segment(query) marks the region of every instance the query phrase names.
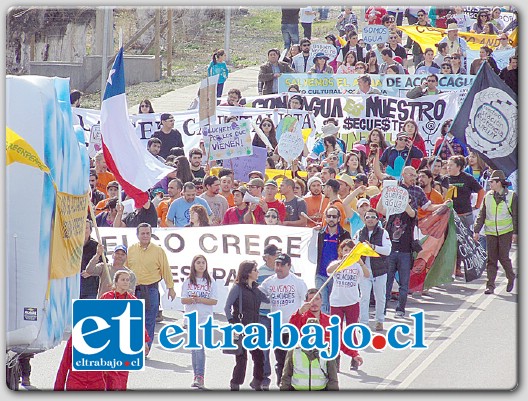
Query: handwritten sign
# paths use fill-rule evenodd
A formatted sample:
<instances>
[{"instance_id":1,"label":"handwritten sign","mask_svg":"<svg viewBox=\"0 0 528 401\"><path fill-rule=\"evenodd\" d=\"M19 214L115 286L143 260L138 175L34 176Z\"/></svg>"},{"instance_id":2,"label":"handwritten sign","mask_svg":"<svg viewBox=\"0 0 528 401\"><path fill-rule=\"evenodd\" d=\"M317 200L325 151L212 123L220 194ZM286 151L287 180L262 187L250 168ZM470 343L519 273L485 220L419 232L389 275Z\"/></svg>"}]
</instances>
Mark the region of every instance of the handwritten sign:
<instances>
[{"instance_id":1,"label":"handwritten sign","mask_svg":"<svg viewBox=\"0 0 528 401\"><path fill-rule=\"evenodd\" d=\"M481 277L486 267L486 261L487 257L486 252L480 244L472 239L473 235L467 227L463 224L458 215L454 212L454 218L456 230L457 244L457 251L458 255L464 262L464 269L466 282L469 282Z\"/></svg>"},{"instance_id":2,"label":"handwritten sign","mask_svg":"<svg viewBox=\"0 0 528 401\"><path fill-rule=\"evenodd\" d=\"M278 151L279 155L289 162L291 162L301 154L304 148L304 142L300 124L295 117L285 117L281 122L282 133L278 145Z\"/></svg>"},{"instance_id":3,"label":"handwritten sign","mask_svg":"<svg viewBox=\"0 0 528 401\"><path fill-rule=\"evenodd\" d=\"M365 43L373 44L382 43L386 43L388 40L389 32L388 27L381 25L366 25L363 29L362 33L362 37Z\"/></svg>"},{"instance_id":4,"label":"handwritten sign","mask_svg":"<svg viewBox=\"0 0 528 401\"><path fill-rule=\"evenodd\" d=\"M100 128L100 124L96 124L91 127L90 132L88 151L90 157L93 158L98 151L102 150L102 141Z\"/></svg>"},{"instance_id":5,"label":"handwritten sign","mask_svg":"<svg viewBox=\"0 0 528 401\"><path fill-rule=\"evenodd\" d=\"M318 53L323 53L326 55L325 56L329 57L329 61L331 61L335 59L337 55L337 49L334 45L326 43L312 43L310 49L310 57L313 58Z\"/></svg>"},{"instance_id":6,"label":"handwritten sign","mask_svg":"<svg viewBox=\"0 0 528 401\"><path fill-rule=\"evenodd\" d=\"M382 204L386 210L386 215L387 219L390 215L395 215L404 212L409 202L409 196L408 192L405 188L398 186L388 186L383 188L382 193L381 200Z\"/></svg>"},{"instance_id":7,"label":"handwritten sign","mask_svg":"<svg viewBox=\"0 0 528 401\"><path fill-rule=\"evenodd\" d=\"M243 182L247 182L249 180L248 176L251 171L259 171L264 173L266 165L267 152L266 148L257 147L253 146L253 154L250 156L236 157L231 159L232 167L231 167L234 172L234 178Z\"/></svg>"},{"instance_id":8,"label":"handwritten sign","mask_svg":"<svg viewBox=\"0 0 528 401\"><path fill-rule=\"evenodd\" d=\"M208 161L224 159L230 159L234 157L247 156L252 155L253 150L251 142L250 129L250 121L243 120L232 122L225 124L221 124L205 127L203 131L204 143L208 156Z\"/></svg>"}]
</instances>

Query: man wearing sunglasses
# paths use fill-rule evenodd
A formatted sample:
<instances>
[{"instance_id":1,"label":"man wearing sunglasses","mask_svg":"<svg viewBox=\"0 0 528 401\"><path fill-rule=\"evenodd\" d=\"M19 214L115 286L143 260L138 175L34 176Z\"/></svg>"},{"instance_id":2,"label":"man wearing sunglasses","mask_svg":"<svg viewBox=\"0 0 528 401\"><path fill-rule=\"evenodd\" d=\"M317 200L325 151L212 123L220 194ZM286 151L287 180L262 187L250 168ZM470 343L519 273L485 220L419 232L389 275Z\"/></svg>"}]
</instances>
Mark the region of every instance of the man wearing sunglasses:
<instances>
[{"instance_id":1,"label":"man wearing sunglasses","mask_svg":"<svg viewBox=\"0 0 528 401\"><path fill-rule=\"evenodd\" d=\"M407 98L414 99L424 96L430 95L434 95L442 93L437 87L438 85L438 76L434 74L430 74L424 79L420 85L415 87L407 92L406 95Z\"/></svg>"},{"instance_id":2,"label":"man wearing sunglasses","mask_svg":"<svg viewBox=\"0 0 528 401\"><path fill-rule=\"evenodd\" d=\"M416 158L420 159L424 156L422 151L412 144L411 140L406 132L399 132L396 138L395 145L390 146L384 151L379 160L380 163L385 167L389 166L394 169L396 158L401 157L405 161L405 165L407 166L411 165L412 158ZM376 162L374 159L374 163Z\"/></svg>"},{"instance_id":3,"label":"man wearing sunglasses","mask_svg":"<svg viewBox=\"0 0 528 401\"><path fill-rule=\"evenodd\" d=\"M350 233L341 226L340 222L342 212L335 206L330 206L324 211L325 222L323 227L319 226L314 227L314 230L318 230L318 243L317 268L315 280L316 289L318 289L328 280L327 268L330 263L338 258L338 248L341 242L346 239L350 239ZM330 310L330 305L329 300L332 289L333 280L332 280L321 290L322 304L321 310L328 314Z\"/></svg>"},{"instance_id":4,"label":"man wearing sunglasses","mask_svg":"<svg viewBox=\"0 0 528 401\"><path fill-rule=\"evenodd\" d=\"M410 49L412 53L413 57L413 65L416 67L424 58L424 54L419 43L413 40L408 36L405 48ZM426 12L424 9L420 9L417 13L418 21L413 25L424 27L431 27L431 25L428 21Z\"/></svg>"}]
</instances>

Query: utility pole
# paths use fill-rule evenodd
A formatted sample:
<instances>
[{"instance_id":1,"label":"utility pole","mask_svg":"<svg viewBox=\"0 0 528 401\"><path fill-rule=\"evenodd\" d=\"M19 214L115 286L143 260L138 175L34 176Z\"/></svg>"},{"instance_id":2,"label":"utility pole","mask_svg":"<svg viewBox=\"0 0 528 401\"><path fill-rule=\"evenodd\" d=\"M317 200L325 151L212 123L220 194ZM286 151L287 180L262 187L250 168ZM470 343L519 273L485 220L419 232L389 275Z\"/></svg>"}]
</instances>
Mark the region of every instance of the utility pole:
<instances>
[{"instance_id":1,"label":"utility pole","mask_svg":"<svg viewBox=\"0 0 528 401\"><path fill-rule=\"evenodd\" d=\"M231 11L230 7L225 7L225 28L224 49L227 55L226 62L226 63L230 63L231 58L230 55L230 42L231 20Z\"/></svg>"},{"instance_id":2,"label":"utility pole","mask_svg":"<svg viewBox=\"0 0 528 401\"><path fill-rule=\"evenodd\" d=\"M104 11L104 17L103 40L102 59L101 82L101 105L103 100L106 84L106 79L108 74L107 65L108 56L109 48L109 38L111 37L110 30L111 29L113 30L112 24L110 24L110 16L114 9L105 6Z\"/></svg>"}]
</instances>

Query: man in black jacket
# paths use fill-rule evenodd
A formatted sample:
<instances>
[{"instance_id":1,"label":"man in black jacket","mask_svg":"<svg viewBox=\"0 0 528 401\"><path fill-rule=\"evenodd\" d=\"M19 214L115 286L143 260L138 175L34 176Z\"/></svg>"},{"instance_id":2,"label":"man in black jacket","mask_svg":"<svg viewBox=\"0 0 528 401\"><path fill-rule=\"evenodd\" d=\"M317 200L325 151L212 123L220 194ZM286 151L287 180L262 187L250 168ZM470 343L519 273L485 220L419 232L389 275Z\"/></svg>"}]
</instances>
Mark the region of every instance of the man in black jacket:
<instances>
[{"instance_id":1,"label":"man in black jacket","mask_svg":"<svg viewBox=\"0 0 528 401\"><path fill-rule=\"evenodd\" d=\"M338 258L338 248L341 242L346 239L350 239L350 233L339 224L341 216L340 210L334 206L329 206L325 212L325 217L326 225L321 229L319 225L313 229L320 229L318 233L318 243L317 268L315 280L316 289L319 289L324 283L328 279L327 268L330 263ZM330 307L329 300L332 289L333 279L321 290L322 304L321 310L325 313L329 315Z\"/></svg>"},{"instance_id":2,"label":"man in black jacket","mask_svg":"<svg viewBox=\"0 0 528 401\"><path fill-rule=\"evenodd\" d=\"M284 73L291 73L295 71L286 63L279 61L280 53L279 49L272 49L268 50L268 62L260 66L260 71L258 77L258 81L263 83L263 95L278 93L278 77Z\"/></svg>"},{"instance_id":3,"label":"man in black jacket","mask_svg":"<svg viewBox=\"0 0 528 401\"><path fill-rule=\"evenodd\" d=\"M374 290L374 296L376 303L376 313L375 318L376 322L375 331L382 331L385 318L386 286L388 269L387 256L391 253L392 245L388 232L380 226L377 212L371 208L364 214L365 226L355 234L353 240L355 243L362 242L367 242L377 253L381 255L379 258L363 257L365 263L371 271L370 277L362 279L359 284L361 294L360 305L360 315L359 322L368 326L369 316L369 303L372 290Z\"/></svg>"}]
</instances>

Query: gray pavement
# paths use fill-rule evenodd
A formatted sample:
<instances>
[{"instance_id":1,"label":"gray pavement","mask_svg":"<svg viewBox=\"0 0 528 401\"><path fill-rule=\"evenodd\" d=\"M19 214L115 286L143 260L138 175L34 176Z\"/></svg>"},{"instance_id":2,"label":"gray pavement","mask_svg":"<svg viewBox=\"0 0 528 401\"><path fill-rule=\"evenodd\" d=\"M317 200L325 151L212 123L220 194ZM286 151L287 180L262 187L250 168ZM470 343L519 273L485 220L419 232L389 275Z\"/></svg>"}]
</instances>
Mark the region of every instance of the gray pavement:
<instances>
[{"instance_id":1,"label":"gray pavement","mask_svg":"<svg viewBox=\"0 0 528 401\"><path fill-rule=\"evenodd\" d=\"M150 99L153 105L154 110L161 112L171 112L187 110L190 103L194 100L197 95L200 84L200 82L188 86L171 91L157 98ZM223 94L226 96L228 91L233 88L239 89L243 96L254 96L258 95L258 87L257 82L259 70L259 66L252 66L247 68L236 70L229 73L229 76L224 86ZM136 113L138 108L137 104L129 106L129 113Z\"/></svg>"}]
</instances>

